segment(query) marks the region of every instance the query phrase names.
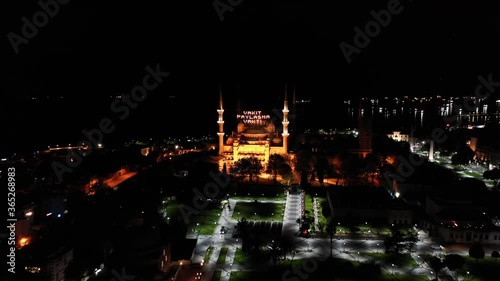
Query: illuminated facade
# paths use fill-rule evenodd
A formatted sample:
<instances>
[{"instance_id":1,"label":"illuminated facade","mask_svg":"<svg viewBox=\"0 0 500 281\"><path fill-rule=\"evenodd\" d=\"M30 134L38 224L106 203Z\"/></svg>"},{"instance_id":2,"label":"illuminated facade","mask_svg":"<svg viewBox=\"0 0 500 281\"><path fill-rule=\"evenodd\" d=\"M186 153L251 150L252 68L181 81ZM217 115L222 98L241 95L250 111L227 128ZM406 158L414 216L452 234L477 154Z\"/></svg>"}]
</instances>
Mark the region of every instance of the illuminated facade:
<instances>
[{"instance_id":1,"label":"illuminated facade","mask_svg":"<svg viewBox=\"0 0 500 281\"><path fill-rule=\"evenodd\" d=\"M393 133L391 134L387 134L387 136L395 141L400 142L409 142L410 139L408 134L401 134L401 132L399 131L393 131Z\"/></svg>"},{"instance_id":2,"label":"illuminated facade","mask_svg":"<svg viewBox=\"0 0 500 281\"><path fill-rule=\"evenodd\" d=\"M262 161L264 166L268 161L270 155L277 154L284 156L288 154L289 122L288 117L289 111L287 93L285 88L284 106L282 112L283 114L281 123L283 128L280 133L276 128L274 121L275 118L271 118L271 114L265 111L259 110L241 110L238 108L236 117L237 121L237 128L225 139L224 127L222 94L220 92L218 114L218 125L219 155L223 157L218 165L221 171L226 163L226 169L228 169L237 161L243 158L255 157Z\"/></svg>"}]
</instances>

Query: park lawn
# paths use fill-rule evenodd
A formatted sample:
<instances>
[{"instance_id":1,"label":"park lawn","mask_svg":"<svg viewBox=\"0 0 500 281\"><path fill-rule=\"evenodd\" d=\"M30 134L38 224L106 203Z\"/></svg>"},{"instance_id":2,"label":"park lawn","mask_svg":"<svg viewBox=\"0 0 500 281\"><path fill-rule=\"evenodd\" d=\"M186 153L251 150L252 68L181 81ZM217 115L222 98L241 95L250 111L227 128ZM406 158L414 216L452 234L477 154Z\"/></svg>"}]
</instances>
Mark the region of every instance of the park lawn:
<instances>
[{"instance_id":1,"label":"park lawn","mask_svg":"<svg viewBox=\"0 0 500 281\"><path fill-rule=\"evenodd\" d=\"M259 202L237 202L234 208L232 219L239 220L244 217L249 221L282 221L283 219L284 209L283 204L279 203Z\"/></svg>"},{"instance_id":2,"label":"park lawn","mask_svg":"<svg viewBox=\"0 0 500 281\"><path fill-rule=\"evenodd\" d=\"M306 193L305 196L304 201L305 199L305 211L309 211L309 214L312 216L314 216L314 211L313 200L310 194Z\"/></svg>"},{"instance_id":3,"label":"park lawn","mask_svg":"<svg viewBox=\"0 0 500 281\"><path fill-rule=\"evenodd\" d=\"M361 225L356 225L357 228L359 228L359 233L368 233L369 230L371 234L372 233L378 235L386 235L390 234L390 227L386 226L372 226L369 224L359 224ZM337 225L336 229L339 234L353 234L351 231L350 227L340 225Z\"/></svg>"},{"instance_id":4,"label":"park lawn","mask_svg":"<svg viewBox=\"0 0 500 281\"><path fill-rule=\"evenodd\" d=\"M211 280L212 281L216 281L220 280L220 279L222 272L221 270L215 270L213 273Z\"/></svg>"},{"instance_id":5,"label":"park lawn","mask_svg":"<svg viewBox=\"0 0 500 281\"><path fill-rule=\"evenodd\" d=\"M266 198L274 200L285 200L285 193L283 185L255 184L250 184L248 185L244 185L233 188L233 190L228 191L228 195L231 199L235 199L239 197L247 199L255 199Z\"/></svg>"},{"instance_id":6,"label":"park lawn","mask_svg":"<svg viewBox=\"0 0 500 281\"><path fill-rule=\"evenodd\" d=\"M427 281L428 279L429 278L425 275L421 275L403 274L398 274L394 275L389 273L384 273L380 279L382 281L391 281L395 280L402 281ZM440 280L443 281L443 279Z\"/></svg>"},{"instance_id":7,"label":"park lawn","mask_svg":"<svg viewBox=\"0 0 500 281\"><path fill-rule=\"evenodd\" d=\"M296 267L302 266L305 261L305 259L288 259L284 261L280 264L280 266L287 267Z\"/></svg>"},{"instance_id":8,"label":"park lawn","mask_svg":"<svg viewBox=\"0 0 500 281\"><path fill-rule=\"evenodd\" d=\"M478 179L483 179L483 175L480 174L476 172L470 172L466 170L467 171L463 171L463 173L471 177Z\"/></svg>"},{"instance_id":9,"label":"park lawn","mask_svg":"<svg viewBox=\"0 0 500 281\"><path fill-rule=\"evenodd\" d=\"M325 197L317 197L318 206L319 218L320 223L322 224L326 227L331 214L330 213L330 212L327 200Z\"/></svg>"},{"instance_id":10,"label":"park lawn","mask_svg":"<svg viewBox=\"0 0 500 281\"><path fill-rule=\"evenodd\" d=\"M207 249L207 250L204 257L204 263L208 263L213 252L214 248L213 246L209 246Z\"/></svg>"},{"instance_id":11,"label":"park lawn","mask_svg":"<svg viewBox=\"0 0 500 281\"><path fill-rule=\"evenodd\" d=\"M169 200L166 205L166 213L167 217L171 218L175 218L181 216L179 205L176 201L170 200Z\"/></svg>"},{"instance_id":12,"label":"park lawn","mask_svg":"<svg viewBox=\"0 0 500 281\"><path fill-rule=\"evenodd\" d=\"M240 281L253 280L257 280L262 279L262 274L261 272L247 271L231 271L229 281Z\"/></svg>"},{"instance_id":13,"label":"park lawn","mask_svg":"<svg viewBox=\"0 0 500 281\"><path fill-rule=\"evenodd\" d=\"M429 254L420 254L419 256L423 259L426 264L429 265L430 263L430 262L434 256L435 255Z\"/></svg>"},{"instance_id":14,"label":"park lawn","mask_svg":"<svg viewBox=\"0 0 500 281\"><path fill-rule=\"evenodd\" d=\"M280 193L269 195L242 195L236 195L230 196L230 199L239 200L245 200L272 201L285 201L286 199L285 193L282 192Z\"/></svg>"},{"instance_id":15,"label":"park lawn","mask_svg":"<svg viewBox=\"0 0 500 281\"><path fill-rule=\"evenodd\" d=\"M217 264L224 264L226 259L226 256L228 252L228 248L226 247L222 247L219 254L217 261Z\"/></svg>"},{"instance_id":16,"label":"park lawn","mask_svg":"<svg viewBox=\"0 0 500 281\"><path fill-rule=\"evenodd\" d=\"M229 281L244 281L267 280L286 280L288 279L283 279L283 275L284 269L277 267L275 267L269 271L265 272L257 271L251 271L247 270L241 271L231 271ZM287 280L296 280L291 278Z\"/></svg>"},{"instance_id":17,"label":"park lawn","mask_svg":"<svg viewBox=\"0 0 500 281\"><path fill-rule=\"evenodd\" d=\"M244 265L247 261L247 254L244 253L241 248L237 248L235 252L234 262L235 264Z\"/></svg>"},{"instance_id":18,"label":"park lawn","mask_svg":"<svg viewBox=\"0 0 500 281\"><path fill-rule=\"evenodd\" d=\"M488 281L499 280L500 272L500 262L489 256L486 256L482 259L478 259L477 264L475 259L465 255L466 262L463 268L457 271L461 276L465 276L468 270L472 274L473 280L482 281Z\"/></svg>"},{"instance_id":19,"label":"park lawn","mask_svg":"<svg viewBox=\"0 0 500 281\"><path fill-rule=\"evenodd\" d=\"M414 267L418 266L417 262L411 256L411 255L406 253L397 255L397 254L376 253L364 252L359 253L363 256L372 258L383 262L389 265L393 264L398 267L414 268Z\"/></svg>"},{"instance_id":20,"label":"park lawn","mask_svg":"<svg viewBox=\"0 0 500 281\"><path fill-rule=\"evenodd\" d=\"M221 211L220 209L212 209L208 210L204 210L198 214L192 214L189 218L188 232L194 230L198 232L199 235L210 235L214 234L214 232L219 220Z\"/></svg>"}]
</instances>

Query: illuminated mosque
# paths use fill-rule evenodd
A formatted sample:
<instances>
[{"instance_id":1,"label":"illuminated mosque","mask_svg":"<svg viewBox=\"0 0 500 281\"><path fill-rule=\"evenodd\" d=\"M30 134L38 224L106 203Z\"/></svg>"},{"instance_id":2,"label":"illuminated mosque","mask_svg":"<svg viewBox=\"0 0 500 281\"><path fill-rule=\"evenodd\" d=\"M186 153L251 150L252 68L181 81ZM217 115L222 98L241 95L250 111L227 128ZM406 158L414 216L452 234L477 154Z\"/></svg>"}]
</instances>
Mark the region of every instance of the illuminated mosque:
<instances>
[{"instance_id":1,"label":"illuminated mosque","mask_svg":"<svg viewBox=\"0 0 500 281\"><path fill-rule=\"evenodd\" d=\"M237 125L236 130L231 132L225 140L226 133L224 131L224 110L223 105L222 92L220 92L217 123L218 125L218 139L219 155L223 157L219 162L219 169L222 171L225 163L227 170L237 161L243 158L255 157L261 161L263 165L267 164L270 155L277 154L284 156L288 155L289 129L289 111L287 93L285 86L284 106L283 104L282 115L260 110L241 110L238 97L238 102L236 114ZM281 121L282 126L282 130L277 130L275 123ZM295 102L295 92L292 100Z\"/></svg>"}]
</instances>

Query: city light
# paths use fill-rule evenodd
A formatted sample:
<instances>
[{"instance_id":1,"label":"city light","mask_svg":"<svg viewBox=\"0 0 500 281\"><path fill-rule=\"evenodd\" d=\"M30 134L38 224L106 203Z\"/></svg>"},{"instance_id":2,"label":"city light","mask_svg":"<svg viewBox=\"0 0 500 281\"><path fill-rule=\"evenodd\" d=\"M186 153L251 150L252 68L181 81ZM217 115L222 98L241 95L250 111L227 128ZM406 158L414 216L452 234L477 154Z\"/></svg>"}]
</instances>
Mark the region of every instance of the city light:
<instances>
[{"instance_id":1,"label":"city light","mask_svg":"<svg viewBox=\"0 0 500 281\"><path fill-rule=\"evenodd\" d=\"M29 239L30 238L24 237L20 239L19 244L20 248L21 248L29 244Z\"/></svg>"}]
</instances>

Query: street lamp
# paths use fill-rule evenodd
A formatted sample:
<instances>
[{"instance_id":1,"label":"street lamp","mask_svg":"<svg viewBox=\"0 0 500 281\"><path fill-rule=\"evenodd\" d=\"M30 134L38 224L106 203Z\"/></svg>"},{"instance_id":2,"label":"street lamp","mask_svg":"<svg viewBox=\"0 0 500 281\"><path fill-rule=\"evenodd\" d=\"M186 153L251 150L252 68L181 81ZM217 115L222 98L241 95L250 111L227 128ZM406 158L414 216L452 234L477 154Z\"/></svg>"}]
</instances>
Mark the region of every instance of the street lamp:
<instances>
[{"instance_id":1,"label":"street lamp","mask_svg":"<svg viewBox=\"0 0 500 281\"><path fill-rule=\"evenodd\" d=\"M310 241L307 241L308 247L307 251L309 252L310 250Z\"/></svg>"},{"instance_id":2,"label":"street lamp","mask_svg":"<svg viewBox=\"0 0 500 281\"><path fill-rule=\"evenodd\" d=\"M344 241L343 243L344 248L343 252L345 253L346 252L346 248L344 247L346 247L346 243Z\"/></svg>"}]
</instances>

